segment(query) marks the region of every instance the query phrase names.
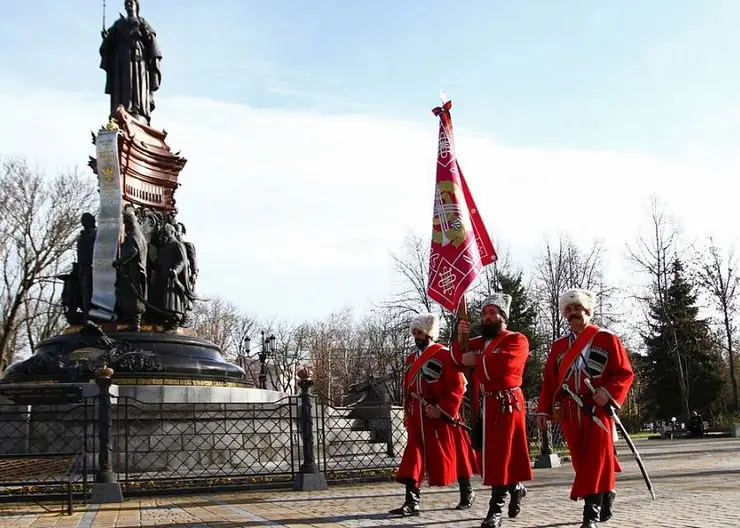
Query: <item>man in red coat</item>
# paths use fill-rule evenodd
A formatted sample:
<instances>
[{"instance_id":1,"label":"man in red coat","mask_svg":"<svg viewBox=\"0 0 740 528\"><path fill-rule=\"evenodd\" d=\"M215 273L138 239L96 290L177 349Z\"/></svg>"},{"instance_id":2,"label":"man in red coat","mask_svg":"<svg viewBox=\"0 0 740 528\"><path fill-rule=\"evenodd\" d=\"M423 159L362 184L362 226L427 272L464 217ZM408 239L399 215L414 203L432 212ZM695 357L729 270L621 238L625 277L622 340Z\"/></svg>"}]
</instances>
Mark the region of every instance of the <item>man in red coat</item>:
<instances>
[{"instance_id":1,"label":"man in red coat","mask_svg":"<svg viewBox=\"0 0 740 528\"><path fill-rule=\"evenodd\" d=\"M420 491L421 482L426 474L430 486L445 486L459 481L461 498L457 509L471 508L474 498L470 477L477 471L475 456L467 432L452 421L463 422L459 412L465 390L465 379L451 358L450 351L434 341L438 338L438 319L433 313L419 315L412 321L411 331L418 349L407 357L404 384L404 422L409 436L395 480L406 485L405 503L401 507L390 511L391 514L404 516L419 515Z\"/></svg>"},{"instance_id":2,"label":"man in red coat","mask_svg":"<svg viewBox=\"0 0 740 528\"><path fill-rule=\"evenodd\" d=\"M453 344L452 351L453 360L458 364L473 368L473 407L475 416L482 415L482 468L483 484L493 488L487 515L480 528L497 528L501 526L503 509L507 492L510 496L508 511L509 518L516 517L521 510L521 502L528 490L520 483L533 479L529 455L526 428L526 406L521 386L524 368L529 354L529 344L525 335L506 329L512 299L509 294L495 293L484 300L482 310L482 336L469 340L468 351L463 350L463 344L468 342L470 331L468 321L461 321L458 326L458 340Z\"/></svg>"},{"instance_id":3,"label":"man in red coat","mask_svg":"<svg viewBox=\"0 0 740 528\"><path fill-rule=\"evenodd\" d=\"M582 528L595 528L597 522L611 519L616 484L615 473L621 471L614 448L615 425L604 409L608 403L618 409L626 398L634 377L627 353L619 337L590 323L596 301L595 293L586 290L575 289L565 292L559 299L560 314L569 322L570 332L553 343L545 366L544 377L537 410L537 427L542 429L546 428L548 420L560 421L570 453L575 474L570 496L572 500L584 499L583 520Z\"/></svg>"}]
</instances>

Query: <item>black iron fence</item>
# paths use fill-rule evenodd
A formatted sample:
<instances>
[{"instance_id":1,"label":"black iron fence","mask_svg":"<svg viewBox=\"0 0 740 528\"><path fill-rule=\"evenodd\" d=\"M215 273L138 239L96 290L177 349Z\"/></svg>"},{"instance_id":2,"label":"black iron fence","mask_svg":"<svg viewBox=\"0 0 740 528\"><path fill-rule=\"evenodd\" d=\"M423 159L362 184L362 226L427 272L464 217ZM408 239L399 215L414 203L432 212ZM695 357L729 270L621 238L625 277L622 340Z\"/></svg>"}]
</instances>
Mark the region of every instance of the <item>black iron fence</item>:
<instances>
[{"instance_id":1,"label":"black iron fence","mask_svg":"<svg viewBox=\"0 0 740 528\"><path fill-rule=\"evenodd\" d=\"M125 495L150 490L191 490L290 486L302 472L322 473L328 483L361 479L390 478L399 464L407 439L401 407L386 405L335 407L321 404L305 391L302 395L288 397L272 403L148 403L125 397L111 397L109 446L110 462ZM80 454L71 479L73 494L86 497L91 484L100 474L100 402L95 398L85 398L81 404L41 406L0 405L0 469L3 454L27 460L34 454ZM12 480L0 470L0 501L63 492L57 485L66 481L60 469L40 468L36 476ZM527 420L531 456L539 456L540 438L532 409L528 407ZM559 428L554 426L550 445L555 448L564 445Z\"/></svg>"},{"instance_id":2,"label":"black iron fence","mask_svg":"<svg viewBox=\"0 0 740 528\"><path fill-rule=\"evenodd\" d=\"M142 402L129 398L118 398L114 410L112 445L114 471L118 472L123 491L150 488L195 488L288 483L292 480L301 462L301 434L298 417L298 397L291 397L272 403L228 403L220 404L198 403L154 404Z\"/></svg>"},{"instance_id":3,"label":"black iron fence","mask_svg":"<svg viewBox=\"0 0 740 528\"><path fill-rule=\"evenodd\" d=\"M39 496L62 495L87 496L97 448L94 440L97 435L96 404L94 399L84 398L81 403L69 405L0 405L0 501L12 499L22 500Z\"/></svg>"},{"instance_id":4,"label":"black iron fence","mask_svg":"<svg viewBox=\"0 0 740 528\"><path fill-rule=\"evenodd\" d=\"M398 407L373 405L369 406L338 407L322 406L320 410L320 442L327 481L335 481L360 478L389 477L400 462L406 442L407 434L403 422L403 409Z\"/></svg>"}]
</instances>

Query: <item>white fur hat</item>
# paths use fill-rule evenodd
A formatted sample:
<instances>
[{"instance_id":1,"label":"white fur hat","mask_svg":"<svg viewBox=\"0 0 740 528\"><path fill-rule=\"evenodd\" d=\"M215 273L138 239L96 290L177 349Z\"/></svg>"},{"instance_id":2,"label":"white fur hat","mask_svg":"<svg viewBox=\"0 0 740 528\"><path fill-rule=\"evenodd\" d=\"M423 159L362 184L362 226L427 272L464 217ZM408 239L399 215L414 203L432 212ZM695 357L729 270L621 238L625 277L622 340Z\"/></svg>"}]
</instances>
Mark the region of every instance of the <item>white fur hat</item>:
<instances>
[{"instance_id":1,"label":"white fur hat","mask_svg":"<svg viewBox=\"0 0 740 528\"><path fill-rule=\"evenodd\" d=\"M564 317L566 306L576 303L582 305L587 312L592 316L596 303L596 294L593 292L588 290L575 288L567 291L562 294L559 299L559 306L560 314Z\"/></svg>"},{"instance_id":2,"label":"white fur hat","mask_svg":"<svg viewBox=\"0 0 740 528\"><path fill-rule=\"evenodd\" d=\"M436 341L439 334L439 325L438 316L432 313L423 313L413 317L410 327L410 332L416 329L425 332L432 340Z\"/></svg>"},{"instance_id":3,"label":"white fur hat","mask_svg":"<svg viewBox=\"0 0 740 528\"><path fill-rule=\"evenodd\" d=\"M511 295L504 293L496 292L486 298L483 302L481 309L485 308L487 306L496 306L505 318L508 320L509 316L512 299Z\"/></svg>"}]
</instances>

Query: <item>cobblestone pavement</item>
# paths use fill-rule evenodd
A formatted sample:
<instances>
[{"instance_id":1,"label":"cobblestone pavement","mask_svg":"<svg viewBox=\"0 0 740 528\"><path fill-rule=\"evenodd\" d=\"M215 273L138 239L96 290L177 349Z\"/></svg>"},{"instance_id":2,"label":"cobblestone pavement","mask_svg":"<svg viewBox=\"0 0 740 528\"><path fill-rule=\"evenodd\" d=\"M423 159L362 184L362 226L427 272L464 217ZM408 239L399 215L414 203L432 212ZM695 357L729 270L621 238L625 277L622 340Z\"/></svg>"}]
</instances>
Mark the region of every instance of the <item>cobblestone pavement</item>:
<instances>
[{"instance_id":1,"label":"cobblestone pavement","mask_svg":"<svg viewBox=\"0 0 740 528\"><path fill-rule=\"evenodd\" d=\"M452 510L458 499L457 487L422 489L422 516L413 518L389 518L385 512L400 505L403 499L402 486L392 483L383 483L333 487L328 491L299 493L288 491L252 492L128 499L124 504L82 507L73 516L59 515L60 504L32 505L0 505L0 527L121 527L158 526L176 528L207 526L218 528L279 527L361 528L366 527L477 527L486 512L489 492L477 482L478 500L473 509L463 512ZM740 528L740 439L708 439L696 440L636 441L650 475L658 500L651 500L636 464L625 444L621 442L618 446L624 471L618 478L618 492L614 519L604 525L616 528L659 527ZM561 468L535 470L535 480L528 484L529 494L525 500L523 512L514 520L505 519L504 526L515 528L560 528L579 526L582 504L567 500L573 471L568 463Z\"/></svg>"}]
</instances>

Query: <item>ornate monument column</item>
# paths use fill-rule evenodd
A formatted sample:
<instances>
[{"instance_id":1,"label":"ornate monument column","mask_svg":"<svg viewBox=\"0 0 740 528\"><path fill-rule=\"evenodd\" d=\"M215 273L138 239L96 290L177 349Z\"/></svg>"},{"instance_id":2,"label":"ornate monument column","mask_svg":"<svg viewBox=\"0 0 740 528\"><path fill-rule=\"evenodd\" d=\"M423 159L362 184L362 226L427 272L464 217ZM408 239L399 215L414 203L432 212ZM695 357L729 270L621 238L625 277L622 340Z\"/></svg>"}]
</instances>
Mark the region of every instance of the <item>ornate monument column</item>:
<instances>
[{"instance_id":1,"label":"ornate monument column","mask_svg":"<svg viewBox=\"0 0 740 528\"><path fill-rule=\"evenodd\" d=\"M246 376L241 368L225 361L217 345L197 337L188 327L188 316L198 298L196 292L198 270L195 246L185 238L186 227L178 218L175 195L186 159L172 152L166 141L167 132L151 126L155 92L161 84L161 54L154 29L140 14L138 0L125 0L126 13L102 34L100 66L106 73L105 93L110 96L111 112L106 124L92 137L96 152L88 164L99 180L100 202L97 217L85 212L77 246L77 259L71 272L63 276L65 283L61 301L69 326L63 333L38 344L35 355L8 368L0 381L5 383L42 382L80 382L94 379L93 363L103 358L115 371L113 384L248 386Z\"/></svg>"}]
</instances>

